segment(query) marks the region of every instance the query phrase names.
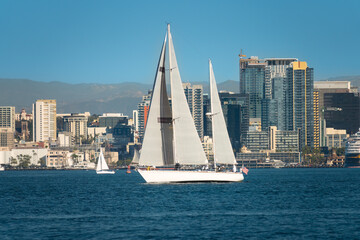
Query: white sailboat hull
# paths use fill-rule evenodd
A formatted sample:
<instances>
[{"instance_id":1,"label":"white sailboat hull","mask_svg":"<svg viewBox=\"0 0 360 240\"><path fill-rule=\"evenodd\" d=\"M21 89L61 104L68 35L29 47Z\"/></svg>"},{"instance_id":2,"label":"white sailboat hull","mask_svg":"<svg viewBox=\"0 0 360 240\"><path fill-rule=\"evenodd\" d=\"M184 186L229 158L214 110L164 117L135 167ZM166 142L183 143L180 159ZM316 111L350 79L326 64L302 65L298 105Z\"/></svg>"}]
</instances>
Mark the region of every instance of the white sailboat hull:
<instances>
[{"instance_id":1,"label":"white sailboat hull","mask_svg":"<svg viewBox=\"0 0 360 240\"><path fill-rule=\"evenodd\" d=\"M194 182L238 182L243 181L244 177L241 172L226 172L204 171L194 171L172 170L146 170L138 169L138 171L147 183L171 183Z\"/></svg>"},{"instance_id":2,"label":"white sailboat hull","mask_svg":"<svg viewBox=\"0 0 360 240\"><path fill-rule=\"evenodd\" d=\"M97 174L115 174L115 171L107 170L99 170L101 171L96 171Z\"/></svg>"}]
</instances>

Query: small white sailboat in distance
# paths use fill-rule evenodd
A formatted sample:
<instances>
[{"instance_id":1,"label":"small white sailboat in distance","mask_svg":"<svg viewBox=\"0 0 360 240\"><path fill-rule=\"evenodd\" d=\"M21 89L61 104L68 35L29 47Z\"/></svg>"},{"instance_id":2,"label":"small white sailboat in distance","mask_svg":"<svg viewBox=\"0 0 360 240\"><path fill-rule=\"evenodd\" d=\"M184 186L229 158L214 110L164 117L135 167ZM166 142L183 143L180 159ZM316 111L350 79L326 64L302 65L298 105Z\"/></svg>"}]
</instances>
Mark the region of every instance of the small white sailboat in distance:
<instances>
[{"instance_id":1,"label":"small white sailboat in distance","mask_svg":"<svg viewBox=\"0 0 360 240\"><path fill-rule=\"evenodd\" d=\"M99 155L96 169L96 173L99 174L115 174L115 171L111 170L109 170L109 168L105 160L102 150L100 148L100 155Z\"/></svg>"},{"instance_id":2,"label":"small white sailboat in distance","mask_svg":"<svg viewBox=\"0 0 360 240\"><path fill-rule=\"evenodd\" d=\"M139 164L139 160L140 156L139 149L138 151L135 147L134 151L134 155L130 165L137 166Z\"/></svg>"},{"instance_id":3,"label":"small white sailboat in distance","mask_svg":"<svg viewBox=\"0 0 360 240\"><path fill-rule=\"evenodd\" d=\"M208 162L199 137L196 130L186 99L177 63L169 24L167 34L164 41L157 69L152 95L151 103L139 162L139 166L143 166L146 168L139 168L138 171L147 183L201 182L235 182L244 180L242 173L234 171L216 171L216 166L213 170L209 170ZM221 154L221 151L230 149L233 158L224 161L222 157L218 158L216 163L232 165L236 163L231 147L221 148L221 136L219 142L219 147L216 154L227 156L227 154ZM171 94L171 109L168 99L165 76L170 76ZM168 55L169 74L165 74L165 51ZM226 127L222 130L223 125L214 124L220 127L213 130L217 131L225 131L228 139ZM220 110L211 115L223 114L220 106ZM189 166L195 170L186 170ZM229 139L225 144L230 144Z\"/></svg>"}]
</instances>

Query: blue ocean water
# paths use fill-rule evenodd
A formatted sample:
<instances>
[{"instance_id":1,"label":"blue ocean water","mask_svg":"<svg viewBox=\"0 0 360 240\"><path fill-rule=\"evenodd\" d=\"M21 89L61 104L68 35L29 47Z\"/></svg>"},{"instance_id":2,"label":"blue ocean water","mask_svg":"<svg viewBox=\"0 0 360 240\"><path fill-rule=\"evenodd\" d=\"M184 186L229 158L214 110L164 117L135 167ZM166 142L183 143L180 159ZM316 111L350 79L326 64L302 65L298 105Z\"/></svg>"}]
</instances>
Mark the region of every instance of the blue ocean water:
<instances>
[{"instance_id":1,"label":"blue ocean water","mask_svg":"<svg viewBox=\"0 0 360 240\"><path fill-rule=\"evenodd\" d=\"M194 184L145 184L138 173L127 174L123 171L117 171L115 175L96 175L94 171L10 171L0 172L0 239L243 239L247 238L264 239L349 239L360 238L360 169L251 169L244 182L223 184L210 183Z\"/></svg>"}]
</instances>

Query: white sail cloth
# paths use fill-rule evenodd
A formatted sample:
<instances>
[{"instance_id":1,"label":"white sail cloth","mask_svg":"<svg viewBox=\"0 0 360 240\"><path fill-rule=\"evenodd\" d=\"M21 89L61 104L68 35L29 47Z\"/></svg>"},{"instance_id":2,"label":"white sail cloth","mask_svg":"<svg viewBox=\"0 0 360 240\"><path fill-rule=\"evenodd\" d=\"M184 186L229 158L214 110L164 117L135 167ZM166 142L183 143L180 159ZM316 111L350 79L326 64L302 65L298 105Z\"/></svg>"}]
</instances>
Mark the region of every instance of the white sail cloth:
<instances>
[{"instance_id":1,"label":"white sail cloth","mask_svg":"<svg viewBox=\"0 0 360 240\"><path fill-rule=\"evenodd\" d=\"M109 168L105 160L102 150L100 150L100 154L98 159L97 168L96 166L96 171L109 170Z\"/></svg>"},{"instance_id":2,"label":"white sail cloth","mask_svg":"<svg viewBox=\"0 0 360 240\"><path fill-rule=\"evenodd\" d=\"M213 140L214 162L221 164L236 164L236 159L235 159L233 151L229 137L223 113L216 83L212 64L210 59L209 62L209 66L210 86L211 108L212 130Z\"/></svg>"}]
</instances>

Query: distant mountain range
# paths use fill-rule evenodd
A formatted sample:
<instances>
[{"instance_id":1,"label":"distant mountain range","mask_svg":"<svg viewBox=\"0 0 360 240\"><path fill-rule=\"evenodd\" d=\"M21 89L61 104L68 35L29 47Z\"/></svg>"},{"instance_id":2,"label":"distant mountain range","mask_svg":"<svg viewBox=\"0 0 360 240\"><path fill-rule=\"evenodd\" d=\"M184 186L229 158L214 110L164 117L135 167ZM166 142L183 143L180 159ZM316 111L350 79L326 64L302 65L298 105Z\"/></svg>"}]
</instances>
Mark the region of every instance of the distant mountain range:
<instances>
[{"instance_id":1,"label":"distant mountain range","mask_svg":"<svg viewBox=\"0 0 360 240\"><path fill-rule=\"evenodd\" d=\"M71 84L59 82L42 82L24 79L0 79L0 106L15 106L18 113L24 107L28 113L32 111L32 104L38 99L56 99L57 103L57 112L62 113L89 112L99 114L113 112L120 112L132 116L132 110L137 109L137 105L141 100L142 96L150 89L152 88L152 84L134 83L129 82L114 84ZM237 92L239 91L239 81L229 80L218 84L219 91L222 90ZM330 81L351 81L353 86L360 87L360 76L352 76L348 77L341 77L326 79ZM209 91L209 86L207 82L195 82L191 84L203 84L205 93Z\"/></svg>"},{"instance_id":2,"label":"distant mountain range","mask_svg":"<svg viewBox=\"0 0 360 240\"><path fill-rule=\"evenodd\" d=\"M38 99L56 99L57 103L57 112L61 113L90 112L91 114L95 113L99 114L113 112L120 112L128 115L132 115L132 110L137 109L137 104L141 101L142 97L148 90L152 88L151 84L134 83L104 84L71 84L60 82L42 82L24 79L0 79L0 106L16 106L16 112L20 112L23 107L27 112L31 112L33 103ZM239 89L237 81L227 81L218 85L220 90L235 90ZM205 90L209 88L206 83L195 83L204 85Z\"/></svg>"}]
</instances>

